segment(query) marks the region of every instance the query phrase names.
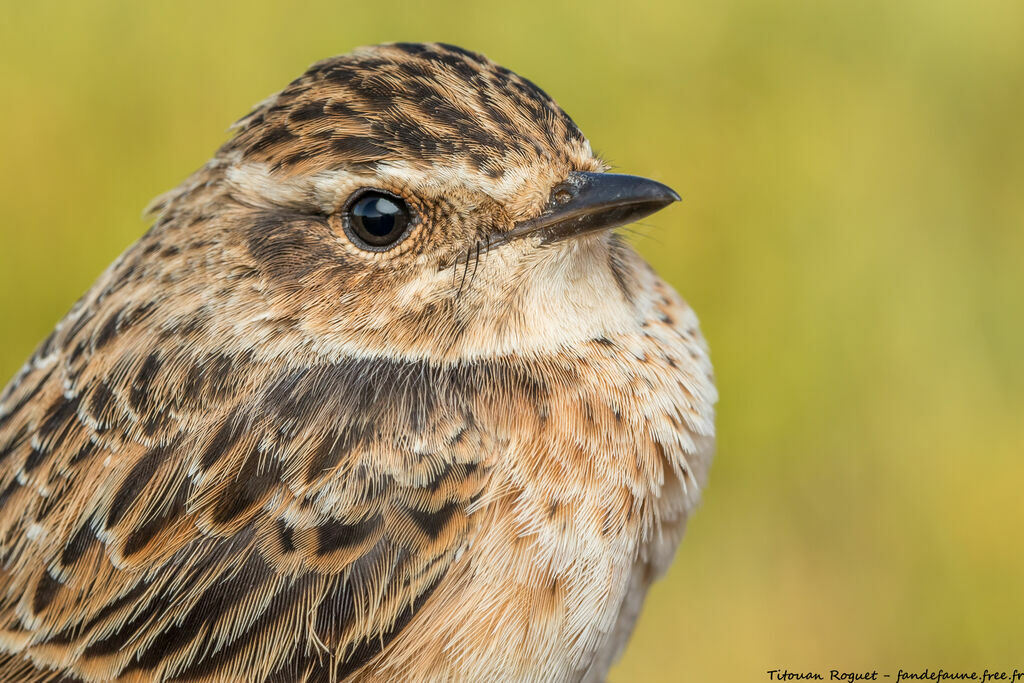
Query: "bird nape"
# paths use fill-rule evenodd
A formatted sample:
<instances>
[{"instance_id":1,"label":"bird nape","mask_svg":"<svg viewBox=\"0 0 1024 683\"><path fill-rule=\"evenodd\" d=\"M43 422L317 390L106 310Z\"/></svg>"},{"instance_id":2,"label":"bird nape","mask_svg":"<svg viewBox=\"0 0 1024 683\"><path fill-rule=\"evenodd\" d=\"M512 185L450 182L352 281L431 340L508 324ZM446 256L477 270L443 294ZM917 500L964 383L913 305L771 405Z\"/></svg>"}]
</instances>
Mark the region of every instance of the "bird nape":
<instances>
[{"instance_id":1,"label":"bird nape","mask_svg":"<svg viewBox=\"0 0 1024 683\"><path fill-rule=\"evenodd\" d=\"M613 230L679 199L666 185L609 172L570 117L536 85L476 53L448 45L399 43L366 48L320 62L238 122L233 136L203 167L151 206L154 223L98 280L39 347L0 397L0 681L585 681L601 680L629 638L649 585L667 569L706 478L713 447L715 391L707 351L693 311Z\"/></svg>"}]
</instances>

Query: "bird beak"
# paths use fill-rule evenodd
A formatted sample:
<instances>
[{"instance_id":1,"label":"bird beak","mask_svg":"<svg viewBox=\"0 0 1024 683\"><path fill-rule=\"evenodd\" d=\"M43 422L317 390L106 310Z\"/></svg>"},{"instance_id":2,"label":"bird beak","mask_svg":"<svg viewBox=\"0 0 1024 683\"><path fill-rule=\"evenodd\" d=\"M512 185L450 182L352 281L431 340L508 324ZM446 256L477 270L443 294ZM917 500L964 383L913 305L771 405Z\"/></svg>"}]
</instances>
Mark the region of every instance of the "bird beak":
<instances>
[{"instance_id":1,"label":"bird beak","mask_svg":"<svg viewBox=\"0 0 1024 683\"><path fill-rule=\"evenodd\" d=\"M539 216L519 223L511 230L503 234L501 241L506 242L530 235L539 235L545 244L593 232L608 230L634 222L654 213L680 199L679 195L666 185L645 178L619 174L575 172L553 189L550 201Z\"/></svg>"}]
</instances>

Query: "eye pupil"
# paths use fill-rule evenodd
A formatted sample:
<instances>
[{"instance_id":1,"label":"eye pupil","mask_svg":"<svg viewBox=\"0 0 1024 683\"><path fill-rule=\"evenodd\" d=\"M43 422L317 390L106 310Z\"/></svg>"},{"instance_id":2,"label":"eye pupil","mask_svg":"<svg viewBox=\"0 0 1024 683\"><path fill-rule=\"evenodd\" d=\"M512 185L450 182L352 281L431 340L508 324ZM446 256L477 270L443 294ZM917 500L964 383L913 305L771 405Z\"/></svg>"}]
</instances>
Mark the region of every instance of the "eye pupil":
<instances>
[{"instance_id":1,"label":"eye pupil","mask_svg":"<svg viewBox=\"0 0 1024 683\"><path fill-rule=\"evenodd\" d=\"M348 208L348 224L351 235L359 246L373 250L389 247L398 242L405 234L409 219L408 209L401 199L378 192L366 192L354 200Z\"/></svg>"},{"instance_id":2,"label":"eye pupil","mask_svg":"<svg viewBox=\"0 0 1024 683\"><path fill-rule=\"evenodd\" d=\"M353 209L353 214L368 232L376 236L383 237L391 233L394 227L399 209L395 204L385 197L367 197L358 201Z\"/></svg>"}]
</instances>

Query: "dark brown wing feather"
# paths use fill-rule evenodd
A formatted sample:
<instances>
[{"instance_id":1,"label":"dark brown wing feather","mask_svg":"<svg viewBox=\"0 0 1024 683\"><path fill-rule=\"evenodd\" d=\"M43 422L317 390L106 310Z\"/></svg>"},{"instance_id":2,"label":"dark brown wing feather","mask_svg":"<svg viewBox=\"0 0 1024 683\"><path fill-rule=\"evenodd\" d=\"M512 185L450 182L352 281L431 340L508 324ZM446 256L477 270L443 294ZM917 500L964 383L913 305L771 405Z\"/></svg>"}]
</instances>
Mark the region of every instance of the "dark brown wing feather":
<instances>
[{"instance_id":1,"label":"dark brown wing feather","mask_svg":"<svg viewBox=\"0 0 1024 683\"><path fill-rule=\"evenodd\" d=\"M490 446L474 428L464 384L476 381L465 370L440 371L416 362L345 358L329 363L280 358L261 360L254 350L206 352L212 345L197 344L182 325L156 324L169 303L122 296L122 305L107 301L125 275L114 269L58 328L3 393L0 410L0 680L213 680L290 681L339 680L379 653L438 585L471 531L470 506L484 484L481 456Z\"/></svg>"}]
</instances>

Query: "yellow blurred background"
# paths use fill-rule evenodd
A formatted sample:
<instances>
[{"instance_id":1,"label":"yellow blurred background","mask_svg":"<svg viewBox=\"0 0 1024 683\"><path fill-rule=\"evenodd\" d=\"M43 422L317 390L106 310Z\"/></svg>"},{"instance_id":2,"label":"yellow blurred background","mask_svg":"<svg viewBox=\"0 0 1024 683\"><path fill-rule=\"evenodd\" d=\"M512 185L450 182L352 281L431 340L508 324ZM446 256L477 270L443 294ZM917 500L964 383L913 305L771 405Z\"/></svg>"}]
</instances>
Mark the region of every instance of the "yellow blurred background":
<instances>
[{"instance_id":1,"label":"yellow blurred background","mask_svg":"<svg viewBox=\"0 0 1024 683\"><path fill-rule=\"evenodd\" d=\"M1024 3L1015 1L871 0L728 0L712 3L592 1L560 5L548 1L423 3L405 6L376 2L17 2L4 0L0 36L0 385L7 379L101 270L144 230L141 208L201 164L226 136L226 126L317 60L365 44L393 40L442 40L478 50L536 82L560 102L617 170L654 177L676 188L685 199L637 228L636 244L697 309L712 347L721 392L719 452L709 489L670 574L652 593L636 634L612 681L768 681L767 670L895 670L1024 668Z\"/></svg>"}]
</instances>

